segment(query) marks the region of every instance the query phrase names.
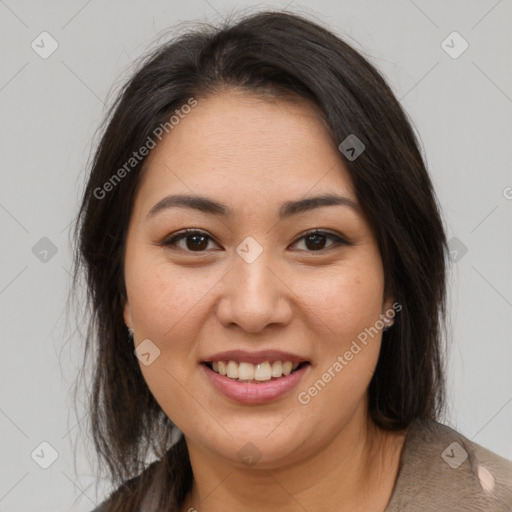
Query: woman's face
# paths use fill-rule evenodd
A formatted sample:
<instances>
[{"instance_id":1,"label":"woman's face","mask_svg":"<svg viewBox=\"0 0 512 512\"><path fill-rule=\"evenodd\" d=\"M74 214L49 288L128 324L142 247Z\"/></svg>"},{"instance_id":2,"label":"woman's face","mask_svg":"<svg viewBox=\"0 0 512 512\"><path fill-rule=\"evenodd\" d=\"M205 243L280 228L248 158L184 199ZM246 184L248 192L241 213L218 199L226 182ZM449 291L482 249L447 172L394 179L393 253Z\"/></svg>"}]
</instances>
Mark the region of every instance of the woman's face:
<instances>
[{"instance_id":1,"label":"woman's face","mask_svg":"<svg viewBox=\"0 0 512 512\"><path fill-rule=\"evenodd\" d=\"M309 457L351 428L358 430L366 419L366 392L378 359L383 315L393 302L385 297L383 266L376 240L359 206L348 171L315 110L307 104L263 100L247 93L230 91L203 99L168 134L146 159L147 169L137 193L127 239L125 266L126 293L125 322L134 329L140 368L153 395L170 419L184 432L189 448L233 464L255 463L270 468ZM337 205L308 199L328 195L341 197ZM187 229L193 233L170 242L172 238ZM191 197L184 203L171 198L178 195Z\"/></svg>"}]
</instances>

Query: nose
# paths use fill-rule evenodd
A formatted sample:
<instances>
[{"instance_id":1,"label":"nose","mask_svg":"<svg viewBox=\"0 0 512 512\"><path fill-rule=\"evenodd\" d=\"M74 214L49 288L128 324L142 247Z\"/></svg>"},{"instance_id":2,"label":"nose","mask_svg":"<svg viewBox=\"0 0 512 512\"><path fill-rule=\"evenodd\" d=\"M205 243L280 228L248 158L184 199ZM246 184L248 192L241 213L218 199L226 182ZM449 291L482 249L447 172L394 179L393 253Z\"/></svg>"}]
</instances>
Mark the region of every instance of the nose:
<instances>
[{"instance_id":1,"label":"nose","mask_svg":"<svg viewBox=\"0 0 512 512\"><path fill-rule=\"evenodd\" d=\"M224 284L217 308L217 318L223 326L228 327L235 325L248 332L255 333L260 332L270 325L278 325L283 326L290 322L293 313L292 306L293 293L290 286L278 270L278 266L271 261L264 251L255 261L249 262L236 254L233 269L223 277Z\"/></svg>"}]
</instances>

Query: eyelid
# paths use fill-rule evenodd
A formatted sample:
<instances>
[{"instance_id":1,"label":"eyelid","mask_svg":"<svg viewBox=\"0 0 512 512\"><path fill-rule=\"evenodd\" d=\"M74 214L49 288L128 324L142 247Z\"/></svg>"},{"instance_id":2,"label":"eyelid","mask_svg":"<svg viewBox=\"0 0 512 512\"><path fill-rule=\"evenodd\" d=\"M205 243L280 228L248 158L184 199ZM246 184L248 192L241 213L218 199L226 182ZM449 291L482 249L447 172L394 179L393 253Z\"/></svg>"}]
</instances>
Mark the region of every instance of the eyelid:
<instances>
[{"instance_id":1,"label":"eyelid","mask_svg":"<svg viewBox=\"0 0 512 512\"><path fill-rule=\"evenodd\" d=\"M201 235L206 237L212 241L217 243L211 235L205 231L195 228L187 228L174 233L172 235L168 236L161 241L158 245L172 248L172 246L176 246L177 242L190 236L197 235ZM192 253L196 252L198 254L204 253L207 251L184 251L187 252ZM181 249L176 247L178 251Z\"/></svg>"},{"instance_id":2,"label":"eyelid","mask_svg":"<svg viewBox=\"0 0 512 512\"><path fill-rule=\"evenodd\" d=\"M293 245L298 241L307 236L312 235L320 235L330 237L336 241L338 245L354 245L347 238L340 233L335 232L327 230L320 228L314 228L302 233L298 235L298 236L292 244ZM316 251L307 251L313 253Z\"/></svg>"},{"instance_id":3,"label":"eyelid","mask_svg":"<svg viewBox=\"0 0 512 512\"><path fill-rule=\"evenodd\" d=\"M322 254L332 248L344 245L347 246L355 245L341 234L319 228L313 228L298 235L296 239L289 245L294 245L305 237L312 235L318 235L333 239L334 243L326 248L315 251L301 251L301 252ZM194 228L187 228L177 232L166 238L161 242L157 244L164 247L173 248L180 250L182 249L176 247L177 242L190 236L197 235L201 235L206 237L217 244L214 238L206 232L202 230ZM204 254L209 251L194 251L184 250L184 252L199 254Z\"/></svg>"}]
</instances>

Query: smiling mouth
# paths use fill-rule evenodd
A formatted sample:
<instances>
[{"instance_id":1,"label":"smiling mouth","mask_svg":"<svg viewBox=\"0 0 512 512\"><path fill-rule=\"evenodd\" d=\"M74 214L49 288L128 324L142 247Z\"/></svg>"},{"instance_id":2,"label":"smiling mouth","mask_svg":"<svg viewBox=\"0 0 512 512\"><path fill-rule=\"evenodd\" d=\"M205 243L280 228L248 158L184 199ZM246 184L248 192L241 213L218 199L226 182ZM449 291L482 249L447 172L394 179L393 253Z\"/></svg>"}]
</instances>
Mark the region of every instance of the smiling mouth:
<instances>
[{"instance_id":1,"label":"smiling mouth","mask_svg":"<svg viewBox=\"0 0 512 512\"><path fill-rule=\"evenodd\" d=\"M238 362L230 360L231 361L212 361L202 363L212 371L218 374L238 382L253 383L263 383L278 380L291 374L310 364L308 361L299 362L283 361L267 361L258 364L254 364L247 362Z\"/></svg>"}]
</instances>

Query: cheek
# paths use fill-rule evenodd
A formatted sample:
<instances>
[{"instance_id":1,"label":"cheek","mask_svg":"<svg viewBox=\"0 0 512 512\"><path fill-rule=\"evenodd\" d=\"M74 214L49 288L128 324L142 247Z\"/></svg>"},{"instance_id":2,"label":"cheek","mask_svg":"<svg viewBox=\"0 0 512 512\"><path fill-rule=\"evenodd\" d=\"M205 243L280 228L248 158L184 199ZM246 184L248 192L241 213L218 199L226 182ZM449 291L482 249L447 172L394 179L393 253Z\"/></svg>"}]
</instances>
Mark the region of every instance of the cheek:
<instances>
[{"instance_id":1,"label":"cheek","mask_svg":"<svg viewBox=\"0 0 512 512\"><path fill-rule=\"evenodd\" d=\"M374 329L382 313L383 281L383 271L379 260L375 254L369 254L367 258L354 261L338 267L329 275L301 280L300 293L301 299L306 306L303 310L309 317L303 320L310 330L310 334L315 340L315 348L314 355L318 364L310 382L301 390L315 402L309 411L318 409L318 413L327 404L343 404L339 412L353 410L365 394L378 360L381 343L381 329ZM322 396L313 400L317 394Z\"/></svg>"},{"instance_id":2,"label":"cheek","mask_svg":"<svg viewBox=\"0 0 512 512\"><path fill-rule=\"evenodd\" d=\"M376 265L371 267L351 267L350 272L336 272L317 293L313 293L305 281L301 291L309 316L305 321L310 327L312 335L316 341L315 356L317 363L315 370L311 377L301 388L297 397L297 409L306 422L310 416L324 415L326 409L330 410L332 416L336 421L326 423L318 432L319 436L325 435L325 429L334 431L347 420L362 403L378 361L381 343L381 331L374 328L382 312L383 285L380 267Z\"/></svg>"},{"instance_id":3,"label":"cheek","mask_svg":"<svg viewBox=\"0 0 512 512\"><path fill-rule=\"evenodd\" d=\"M330 344L334 343L340 346L350 339L355 339L359 333L374 325L382 313L383 295L383 278L379 264L367 265L351 264L333 271L321 277L310 276L297 282L297 292L306 308L303 310L309 314L309 323L325 330L326 338Z\"/></svg>"},{"instance_id":4,"label":"cheek","mask_svg":"<svg viewBox=\"0 0 512 512\"><path fill-rule=\"evenodd\" d=\"M196 345L201 333L201 299L213 285L208 282L213 278L202 273L197 269L185 271L171 265L164 258L146 257L142 252L126 260L126 283L131 313L136 330L137 345L149 338L158 348L159 354L150 365L139 363L144 378L153 396L169 417L179 426L183 426L180 414L175 411L189 411L195 407L190 404L191 395L183 390L194 389L191 384L192 368L197 364ZM196 279L190 279L190 273L202 274Z\"/></svg>"},{"instance_id":5,"label":"cheek","mask_svg":"<svg viewBox=\"0 0 512 512\"><path fill-rule=\"evenodd\" d=\"M205 294L214 284L212 275L205 272L198 267L194 269L181 269L171 264L162 256L149 255L139 254L126 264L126 283L131 312L134 322L137 327L141 336L157 339L161 343L165 343L167 339L174 337L173 332L183 326L190 323L200 307L200 303Z\"/></svg>"}]
</instances>

